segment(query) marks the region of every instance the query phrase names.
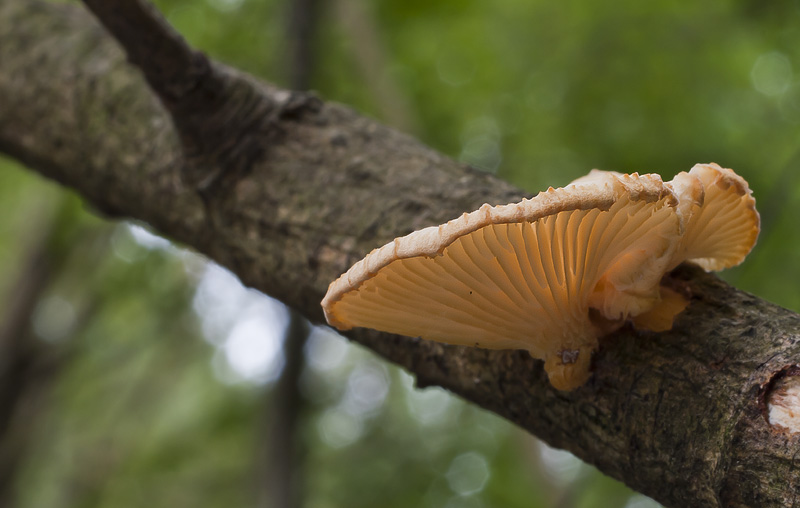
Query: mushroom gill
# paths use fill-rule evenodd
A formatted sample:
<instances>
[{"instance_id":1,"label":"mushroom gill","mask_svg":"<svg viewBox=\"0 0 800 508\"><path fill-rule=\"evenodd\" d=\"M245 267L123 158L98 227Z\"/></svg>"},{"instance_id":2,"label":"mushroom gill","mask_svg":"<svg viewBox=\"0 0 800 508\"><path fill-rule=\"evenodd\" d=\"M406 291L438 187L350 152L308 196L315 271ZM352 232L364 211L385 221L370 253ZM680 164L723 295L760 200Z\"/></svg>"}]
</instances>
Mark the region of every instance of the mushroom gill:
<instances>
[{"instance_id":1,"label":"mushroom gill","mask_svg":"<svg viewBox=\"0 0 800 508\"><path fill-rule=\"evenodd\" d=\"M693 203L686 212L687 217L685 231L671 263L671 268L687 260L697 264L708 271L717 271L740 264L756 243L760 228L760 218L755 206L755 200L746 181L731 170L713 163L696 165L687 173L681 173L672 181L676 194L697 195L696 191L687 190L693 185L688 178L680 179L684 174L694 178L702 184L703 194L702 201Z\"/></svg>"},{"instance_id":2,"label":"mushroom gill","mask_svg":"<svg viewBox=\"0 0 800 508\"><path fill-rule=\"evenodd\" d=\"M682 294L659 286L664 273L686 259L712 270L738 264L752 247L758 233L758 215L747 183L732 171L710 164L698 165L665 184L659 176L594 171L563 188L549 190L515 204L482 207L438 227L428 227L397 239L370 253L330 285L322 304L328 323L342 330L358 326L452 344L494 349L524 349L543 361L552 386L562 390L572 390L589 379L591 354L597 350L599 337L618 328L629 318L638 327L662 332L671 328L674 317L689 304Z\"/></svg>"},{"instance_id":3,"label":"mushroom gill","mask_svg":"<svg viewBox=\"0 0 800 508\"><path fill-rule=\"evenodd\" d=\"M360 326L448 343L494 349L527 349L532 356L545 360L545 367L554 386L561 389L573 389L588 379L590 353L597 349L598 330L590 317L590 307L598 295L615 294L608 319L628 314L632 309L649 308L658 297L658 283L680 232L674 208L676 201L657 175L622 175L606 175L588 191L583 185L550 190L522 203L495 207L486 207L440 227L426 229L397 240L372 253L332 285L323 303L329 322L342 329ZM387 255L402 250L404 255Z\"/></svg>"}]
</instances>

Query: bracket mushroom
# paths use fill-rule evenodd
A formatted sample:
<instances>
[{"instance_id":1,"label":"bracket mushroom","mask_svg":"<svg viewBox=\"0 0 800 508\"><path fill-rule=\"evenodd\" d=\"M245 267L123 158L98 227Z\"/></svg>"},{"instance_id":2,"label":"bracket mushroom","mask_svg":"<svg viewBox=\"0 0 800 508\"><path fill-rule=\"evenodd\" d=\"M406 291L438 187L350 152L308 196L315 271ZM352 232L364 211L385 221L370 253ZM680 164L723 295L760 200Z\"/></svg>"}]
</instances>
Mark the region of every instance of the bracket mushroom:
<instances>
[{"instance_id":1,"label":"bracket mushroom","mask_svg":"<svg viewBox=\"0 0 800 508\"><path fill-rule=\"evenodd\" d=\"M627 319L653 314L641 324L652 329L671 327L673 317L685 307L681 300L660 287L661 276L685 259L717 259L728 240L711 238L705 228L715 227L715 203L720 200L725 211L743 189L750 200L749 190L715 165L705 165L666 185L657 174L642 175L595 171L563 188L551 189L518 203L491 207L487 204L445 224L416 231L371 252L330 285L322 303L328 323L342 331L358 326L452 344L493 349L524 349L543 362L552 386L561 390L572 390L589 379L591 354L598 349L600 337L620 327ZM686 231L696 231L697 240L685 241ZM709 262L704 267L729 266L726 258L721 265ZM750 237L737 227L735 233Z\"/></svg>"},{"instance_id":2,"label":"bracket mushroom","mask_svg":"<svg viewBox=\"0 0 800 508\"><path fill-rule=\"evenodd\" d=\"M760 217L755 207L755 200L746 181L731 170L710 162L710 164L696 164L689 172L681 172L667 185L672 189L679 201L679 205L676 210L681 220L683 233L674 251L667 270L671 270L683 262L691 262L708 271L717 271L740 264L755 245L760 229ZM680 294L665 286L661 286L661 299L652 309L631 318L635 327L655 331L671 330L673 318L686 308L689 302Z\"/></svg>"}]
</instances>

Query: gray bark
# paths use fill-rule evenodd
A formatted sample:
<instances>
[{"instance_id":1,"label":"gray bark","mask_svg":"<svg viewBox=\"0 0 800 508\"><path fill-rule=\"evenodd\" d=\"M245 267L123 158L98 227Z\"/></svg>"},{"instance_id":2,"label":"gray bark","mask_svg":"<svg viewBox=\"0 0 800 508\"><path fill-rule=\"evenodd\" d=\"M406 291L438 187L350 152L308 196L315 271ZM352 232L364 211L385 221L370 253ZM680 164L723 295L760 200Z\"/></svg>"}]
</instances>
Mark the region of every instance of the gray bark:
<instances>
[{"instance_id":1,"label":"gray bark","mask_svg":"<svg viewBox=\"0 0 800 508\"><path fill-rule=\"evenodd\" d=\"M462 166L409 138L337 104L324 103L310 95L284 91L216 63L182 45L160 53L166 60L153 63L141 56L151 42L172 44L170 33L119 13L138 2L88 1L145 72L132 67L115 41L80 6L21 0L4 0L0 6L0 150L49 177L77 190L91 205L110 216L136 218L232 269L244 283L282 300L314 322L323 321L319 303L329 282L371 249L417 228L441 223L485 203L517 202L524 194L507 183ZM770 426L764 415L769 380L800 358L800 316L731 287L699 269L683 266L672 275L671 283L685 286L692 294L691 304L668 333L654 334L624 329L603 341L593 365L594 375L586 385L568 394L550 388L540 362L521 352L464 349L365 330L348 331L347 336L414 373L420 385L440 385L530 431L555 447L561 447L668 506L795 506L800 477L795 464L799 437ZM151 35L132 38L138 28Z\"/></svg>"}]
</instances>

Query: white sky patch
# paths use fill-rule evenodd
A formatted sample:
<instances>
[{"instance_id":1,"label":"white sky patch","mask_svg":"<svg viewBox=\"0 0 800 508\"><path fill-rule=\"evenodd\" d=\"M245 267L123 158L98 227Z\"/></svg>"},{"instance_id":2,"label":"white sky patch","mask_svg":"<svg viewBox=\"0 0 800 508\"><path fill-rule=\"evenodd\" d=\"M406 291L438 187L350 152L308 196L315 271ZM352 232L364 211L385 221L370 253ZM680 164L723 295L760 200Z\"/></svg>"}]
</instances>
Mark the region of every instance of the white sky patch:
<instances>
[{"instance_id":1,"label":"white sky patch","mask_svg":"<svg viewBox=\"0 0 800 508\"><path fill-rule=\"evenodd\" d=\"M132 263L141 259L146 255L146 251L134 239L127 225L124 223L116 225L112 233L110 239L111 250L116 257L127 263Z\"/></svg>"},{"instance_id":2,"label":"white sky patch","mask_svg":"<svg viewBox=\"0 0 800 508\"><path fill-rule=\"evenodd\" d=\"M126 225L133 239L140 245L150 250L162 250L172 247L172 243L167 239L152 233L143 227L133 223L127 223Z\"/></svg>"},{"instance_id":3,"label":"white sky patch","mask_svg":"<svg viewBox=\"0 0 800 508\"><path fill-rule=\"evenodd\" d=\"M282 344L283 334L281 329L275 325L275 321L268 316L251 315L239 320L233 327L223 345L223 350L228 363L232 369L242 380L258 384L262 384L276 380L283 365Z\"/></svg>"},{"instance_id":4,"label":"white sky patch","mask_svg":"<svg viewBox=\"0 0 800 508\"><path fill-rule=\"evenodd\" d=\"M141 260L147 255L147 251L156 250L167 250L174 254L179 250L168 240L162 237L152 233L143 227L137 224L129 222L122 222L115 227L110 239L111 248L116 257L126 262L131 263Z\"/></svg>"},{"instance_id":5,"label":"white sky patch","mask_svg":"<svg viewBox=\"0 0 800 508\"><path fill-rule=\"evenodd\" d=\"M623 508L662 508L662 505L658 503L650 498L642 495L637 494L631 497L627 502Z\"/></svg>"},{"instance_id":6,"label":"white sky patch","mask_svg":"<svg viewBox=\"0 0 800 508\"><path fill-rule=\"evenodd\" d=\"M201 322L205 338L211 343L217 345L223 341L236 322L241 316L243 310L251 300L251 296L248 291L231 272L213 263L208 262L198 284L193 301L193 307Z\"/></svg>"},{"instance_id":7,"label":"white sky patch","mask_svg":"<svg viewBox=\"0 0 800 508\"><path fill-rule=\"evenodd\" d=\"M405 393L406 405L412 417L419 423L425 426L441 425L449 422L455 418L461 411L454 411L453 397L442 389L437 387L431 387L424 389L417 389L412 386L413 381L413 377L403 372L403 379L409 378L408 387L405 382L403 384L408 388Z\"/></svg>"},{"instance_id":8,"label":"white sky patch","mask_svg":"<svg viewBox=\"0 0 800 508\"><path fill-rule=\"evenodd\" d=\"M276 380L283 365L282 344L289 318L287 311L281 303L258 292L244 287L233 274L216 264L208 263L196 289L193 307L199 319L206 340L218 348L218 357L215 364L215 371L222 382L247 382L255 384L263 384ZM219 354L225 359L226 366L219 365Z\"/></svg>"},{"instance_id":9,"label":"white sky patch","mask_svg":"<svg viewBox=\"0 0 800 508\"><path fill-rule=\"evenodd\" d=\"M343 365L348 355L350 349L345 339L326 327L321 326L317 326L312 329L306 345L306 359L310 367L317 372L329 372L335 370Z\"/></svg>"},{"instance_id":10,"label":"white sky patch","mask_svg":"<svg viewBox=\"0 0 800 508\"><path fill-rule=\"evenodd\" d=\"M201 324L204 338L218 349L213 364L217 378L226 383L243 383L263 384L276 380L283 365L282 344L289 318L285 307L279 302L256 291L244 287L235 275L213 262L198 261L198 255L186 254L183 258L188 271L197 275L199 279L193 301L193 308ZM142 258L148 250L167 250L176 254L182 252L168 240L152 233L143 227L133 223L122 223L114 232L111 239L112 248L118 257L128 262L134 262ZM53 323L62 317L69 319L69 309L55 302L48 312ZM54 325L43 319L40 325L42 338L52 341Z\"/></svg>"},{"instance_id":11,"label":"white sky patch","mask_svg":"<svg viewBox=\"0 0 800 508\"><path fill-rule=\"evenodd\" d=\"M581 472L582 468L582 464L580 460L570 453L566 451L550 447L543 442L540 442L540 457L548 477L553 483L564 486L571 484L577 479Z\"/></svg>"}]
</instances>

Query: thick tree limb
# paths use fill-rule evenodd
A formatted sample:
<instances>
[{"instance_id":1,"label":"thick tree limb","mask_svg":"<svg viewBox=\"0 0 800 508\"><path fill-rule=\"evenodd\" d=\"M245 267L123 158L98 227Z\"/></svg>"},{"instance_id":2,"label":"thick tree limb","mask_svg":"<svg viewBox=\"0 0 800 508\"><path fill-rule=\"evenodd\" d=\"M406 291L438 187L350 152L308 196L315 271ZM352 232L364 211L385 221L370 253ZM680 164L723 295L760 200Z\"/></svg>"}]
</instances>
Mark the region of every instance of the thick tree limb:
<instances>
[{"instance_id":1,"label":"thick tree limb","mask_svg":"<svg viewBox=\"0 0 800 508\"><path fill-rule=\"evenodd\" d=\"M464 168L413 140L335 104L325 104L310 96L285 92L210 61L209 72L224 75L232 90L246 90L247 104L257 104L257 116L236 97L221 100L215 114L194 117L198 129L219 133L221 146L207 146L186 155L171 118L115 44L86 13L73 6L22 0L5 0L0 6L0 150L80 192L92 205L107 213L139 219L232 269L247 284L285 301L316 323L323 320L319 304L329 282L372 248L419 227L440 223L487 202L495 204L519 200L522 192L493 177ZM696 269L681 267L671 282L686 285L694 297L670 333L646 334L626 329L605 340L595 360L593 379L573 393L556 392L548 384L540 363L520 352L494 352L451 347L364 330L355 330L347 336L414 372L421 385L438 384L522 426L554 446L565 448L630 486L670 506L794 506L800 483L795 457L800 448L798 438L770 426L763 415L765 385L777 373L800 358L800 316L739 291ZM199 197L197 189L181 180L181 172L199 165L216 176ZM170 109L176 125L186 120L178 110ZM238 157L243 138L248 156Z\"/></svg>"}]
</instances>

